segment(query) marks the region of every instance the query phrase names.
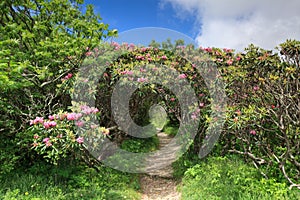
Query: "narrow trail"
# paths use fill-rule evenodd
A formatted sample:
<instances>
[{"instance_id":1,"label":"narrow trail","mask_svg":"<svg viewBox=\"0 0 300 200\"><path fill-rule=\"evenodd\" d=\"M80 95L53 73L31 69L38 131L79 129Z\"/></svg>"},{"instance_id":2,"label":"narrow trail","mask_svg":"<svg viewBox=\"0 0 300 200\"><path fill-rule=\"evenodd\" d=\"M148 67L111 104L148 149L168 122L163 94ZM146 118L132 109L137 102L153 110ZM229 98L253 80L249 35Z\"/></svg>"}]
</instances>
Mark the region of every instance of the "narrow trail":
<instances>
[{"instance_id":1,"label":"narrow trail","mask_svg":"<svg viewBox=\"0 0 300 200\"><path fill-rule=\"evenodd\" d=\"M165 163L169 163L174 158L175 154L170 153L170 148L174 148L174 153L178 145L172 145L172 138L163 132L158 133L159 143L159 149L162 153L155 155L147 161L152 164L152 168L147 170L151 171L147 174L143 174L140 179L142 194L142 200L179 200L181 195L177 190L178 182L172 177L173 171L171 164L164 166ZM168 145L167 149L163 149Z\"/></svg>"}]
</instances>

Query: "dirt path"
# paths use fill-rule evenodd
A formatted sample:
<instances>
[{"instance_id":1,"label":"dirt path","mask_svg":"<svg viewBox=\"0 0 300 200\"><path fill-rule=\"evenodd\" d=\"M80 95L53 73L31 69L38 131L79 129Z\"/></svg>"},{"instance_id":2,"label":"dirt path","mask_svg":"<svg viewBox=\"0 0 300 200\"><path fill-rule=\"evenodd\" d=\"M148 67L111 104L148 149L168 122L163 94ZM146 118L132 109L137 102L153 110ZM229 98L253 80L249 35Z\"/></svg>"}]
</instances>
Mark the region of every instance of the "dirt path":
<instances>
[{"instance_id":1,"label":"dirt path","mask_svg":"<svg viewBox=\"0 0 300 200\"><path fill-rule=\"evenodd\" d=\"M172 159L173 155L169 155L161 156L163 154L159 154L148 160L148 162L155 163L152 167L154 169L146 175L141 175L140 181L142 193L142 200L179 200L181 195L177 190L178 182L174 180L172 176L173 170L171 165L167 165L162 168L161 167L165 161L167 162ZM162 133L158 133L160 143L159 145L159 149L162 149L171 142L172 138L167 135L168 134ZM164 150L161 151L164 153Z\"/></svg>"},{"instance_id":2,"label":"dirt path","mask_svg":"<svg viewBox=\"0 0 300 200\"><path fill-rule=\"evenodd\" d=\"M177 186L178 184L175 180L171 179L163 178L155 176L143 175L140 180L142 192L142 199L140 200L180 200L180 198L181 194L177 191Z\"/></svg>"}]
</instances>

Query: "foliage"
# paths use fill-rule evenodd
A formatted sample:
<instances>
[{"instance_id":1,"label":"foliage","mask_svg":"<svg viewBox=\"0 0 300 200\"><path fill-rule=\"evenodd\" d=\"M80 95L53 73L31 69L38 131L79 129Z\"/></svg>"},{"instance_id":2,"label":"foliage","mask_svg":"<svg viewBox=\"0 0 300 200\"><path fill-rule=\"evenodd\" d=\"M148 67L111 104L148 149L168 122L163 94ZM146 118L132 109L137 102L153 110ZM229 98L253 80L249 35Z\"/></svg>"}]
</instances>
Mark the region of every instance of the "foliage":
<instances>
[{"instance_id":1,"label":"foliage","mask_svg":"<svg viewBox=\"0 0 300 200\"><path fill-rule=\"evenodd\" d=\"M23 160L30 163L34 154L30 150L31 146L29 144L32 137L26 130L29 124L29 120L33 119L37 116L44 117L53 114L59 110L66 110L70 103L69 90L72 82L70 80L80 64L85 57L88 49L94 47L102 40L107 37L114 36L117 31L108 29L108 25L101 22L100 16L94 14L93 7L90 5L85 8L83 13L83 0L53 0L49 1L45 0L6 0L0 2L0 84L1 88L0 103L0 129L1 133L0 138L2 142L0 148L11 152L1 151L0 156L1 167L1 171L8 171L12 169L14 165Z\"/></svg>"},{"instance_id":2,"label":"foliage","mask_svg":"<svg viewBox=\"0 0 300 200\"><path fill-rule=\"evenodd\" d=\"M5 199L82 199L139 199L139 194L135 191L139 189L138 176L124 173L104 167L99 167L99 172L95 171L94 169L88 168L81 163L74 163L71 165L67 161L55 167L46 163L40 162L25 170L21 169L7 175L7 176L0 180L1 187L0 192L0 198Z\"/></svg>"},{"instance_id":3,"label":"foliage","mask_svg":"<svg viewBox=\"0 0 300 200\"><path fill-rule=\"evenodd\" d=\"M187 170L183 178L182 195L182 199L231 199L296 199L299 194L299 190L289 190L286 184L278 182L274 179L266 179L262 177L257 169L246 164L242 160L236 156L231 156L229 157L212 157L202 162Z\"/></svg>"},{"instance_id":4,"label":"foliage","mask_svg":"<svg viewBox=\"0 0 300 200\"><path fill-rule=\"evenodd\" d=\"M157 150L159 144L159 140L157 136L152 136L154 137L144 139L140 138L129 138L123 141L121 145L120 144L121 149L123 149L132 152L137 153L144 152L142 153L151 152Z\"/></svg>"}]
</instances>

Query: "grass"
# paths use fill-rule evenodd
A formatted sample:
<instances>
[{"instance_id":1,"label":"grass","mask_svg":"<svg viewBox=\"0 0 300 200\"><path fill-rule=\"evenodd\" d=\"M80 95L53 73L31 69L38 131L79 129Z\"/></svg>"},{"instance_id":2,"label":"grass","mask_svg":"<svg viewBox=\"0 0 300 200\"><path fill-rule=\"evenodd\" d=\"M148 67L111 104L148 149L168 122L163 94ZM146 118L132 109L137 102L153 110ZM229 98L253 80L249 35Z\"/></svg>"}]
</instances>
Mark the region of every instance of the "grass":
<instances>
[{"instance_id":1,"label":"grass","mask_svg":"<svg viewBox=\"0 0 300 200\"><path fill-rule=\"evenodd\" d=\"M231 156L230 158L226 157L212 157L192 167L185 172L183 179L181 191L182 191L182 200L197 200L201 199L224 200L254 200L258 199L267 200L296 200L300 199L300 191L296 189L289 190L285 182L281 182L274 179L264 179L255 168L250 165L243 162L244 161L236 156Z\"/></svg>"},{"instance_id":2,"label":"grass","mask_svg":"<svg viewBox=\"0 0 300 200\"><path fill-rule=\"evenodd\" d=\"M66 165L55 167L42 163L43 164L38 164L30 168L25 171L21 170L17 170L0 180L0 199L7 199L12 200L17 199L44 200L83 199L108 199L106 200L113 199L126 199L135 200L140 199L139 188L139 182L138 175L124 173L105 167L99 167L100 172L96 172L95 170L79 165L70 166Z\"/></svg>"},{"instance_id":3,"label":"grass","mask_svg":"<svg viewBox=\"0 0 300 200\"><path fill-rule=\"evenodd\" d=\"M29 168L20 168L0 179L0 199L9 200L19 199L32 200L63 200L76 199L87 200L91 199L104 200L137 200L141 198L140 190L139 175L135 174L124 173L104 166L99 166L99 172L87 167L81 163L73 161L75 163L66 162L56 166L41 162L37 163ZM180 159L173 163L174 175L178 179L182 179L182 185L180 189L182 193L182 200L194 200L205 199L216 200L220 199L231 200L254 200L258 199L265 200L300 200L300 191L296 189L290 190L284 180L268 179L264 179L257 170L250 164L245 163L241 157L234 155L224 157L214 156L201 160L197 156L190 153L186 153ZM156 151L159 142L157 136L145 139L133 138L123 141L121 148L125 150L138 153ZM177 128L169 125L164 127L164 131L171 135L177 133ZM126 162L120 158L121 164L126 166Z\"/></svg>"}]
</instances>

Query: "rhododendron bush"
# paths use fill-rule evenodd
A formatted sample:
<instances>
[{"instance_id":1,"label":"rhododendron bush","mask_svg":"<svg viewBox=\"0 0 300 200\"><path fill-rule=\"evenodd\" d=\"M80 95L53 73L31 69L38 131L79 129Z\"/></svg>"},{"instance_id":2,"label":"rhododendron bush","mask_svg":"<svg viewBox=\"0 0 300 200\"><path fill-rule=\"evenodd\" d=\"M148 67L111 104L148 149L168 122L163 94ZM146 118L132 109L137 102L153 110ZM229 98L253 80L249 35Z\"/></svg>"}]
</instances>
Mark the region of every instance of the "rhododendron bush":
<instances>
[{"instance_id":1,"label":"rhododendron bush","mask_svg":"<svg viewBox=\"0 0 300 200\"><path fill-rule=\"evenodd\" d=\"M122 78L123 82L129 84L143 83L143 87L139 87L131 97L130 102L130 115L139 125L145 125L149 123L148 111L153 104L159 104L163 106L168 114L169 119L175 124L181 122L180 106L176 97L168 88L158 84L151 84L151 76L158 76L164 71L160 71L165 67L178 71L178 77L173 80L180 84L180 80L187 79L197 94L199 107L190 112L190 118L200 118L200 124L197 137L194 142L191 151L198 152L203 140L207 126L212 119L210 115L211 110L210 103L210 95L201 75L194 68L193 63L185 59L186 53L198 55L204 61L209 59L215 62L220 72L220 76L226 85L226 93L228 97L226 116L226 121L222 134L216 147L216 151L222 154L231 153L241 154L252 161L265 177L280 176L286 178L291 185L298 187L299 177L299 74L299 42L289 40L278 47L278 53L250 45L243 53L236 53L230 49L206 48L195 48L191 46L171 46L166 49L161 49L154 47L137 47L133 45L112 43L111 46L116 50L125 49L130 51L105 66L106 69L99 81L99 86L96 95L96 104L100 111L102 118L100 122L104 126L116 126L110 106L112 93L116 83ZM128 137L125 132L118 130L112 132L112 139ZM97 58L97 51L92 50L89 54L90 61Z\"/></svg>"},{"instance_id":2,"label":"rhododendron bush","mask_svg":"<svg viewBox=\"0 0 300 200\"><path fill-rule=\"evenodd\" d=\"M0 140L2 141L0 145L0 175L14 168L15 164L20 164L25 165L38 158L32 158L36 155L31 150L31 141L32 135L27 134L26 130L29 124L28 121L37 117L46 117L51 114L55 113L59 110L67 110L70 103L70 98L69 91L71 84L72 75L76 73L78 67L86 55L87 47L95 47L103 38L116 35L116 30L108 30L108 25L101 22L101 18L94 13L92 6L86 6L83 13L83 0L53 0L49 1L45 0L6 0L0 2L1 23L0 30L0 86L1 90L0 103ZM49 130L56 127L52 121L51 123L44 126L49 126Z\"/></svg>"},{"instance_id":3,"label":"rhododendron bush","mask_svg":"<svg viewBox=\"0 0 300 200\"><path fill-rule=\"evenodd\" d=\"M150 125L151 116L148 111L157 104L164 108L171 124L178 125L185 119L199 120L198 133L188 153L198 153L203 142L208 137L206 133L210 123L215 120L214 111L223 111L219 106L213 106L213 90L217 93L218 89L212 90L205 80L211 70L203 65L201 72L197 71L196 64L213 62L219 71L214 82L223 81L227 97L225 121L220 138L214 149L215 154L237 153L242 155L256 166L265 177L285 178L291 185L299 188L300 176L300 106L299 63L300 41L288 40L279 46L275 51L265 50L250 44L243 53L232 50L206 47L195 48L191 45L183 46L181 39L174 45L169 41L159 44L154 41L147 48L130 44L106 43L101 40L105 37L114 36L117 32L108 30L108 25L99 22L100 18L94 14L90 6L83 14L79 9L80 1L57 0L53 1L39 1L31 0L26 2L20 1L4 1L0 3L1 13L6 16L1 27L0 58L0 84L1 88L0 105L0 140L0 162L4 163L0 168L0 174L13 168L15 164L30 163L39 158L58 164L60 160L78 156L91 166L97 161L88 153L106 138L119 144L125 139L132 137L118 126L115 115L125 120L129 117L140 126ZM128 103L129 113L120 112L122 105L112 108L114 88L129 85L137 88L131 95ZM188 101L188 90L180 90L176 95L168 86L181 87L186 81L191 87L198 104L189 107L187 113L182 114L183 109L178 94ZM82 65L90 67L90 71L81 76L78 71ZM91 105L83 100L92 97L95 105ZM120 56L114 58L114 52L119 52ZM84 93L78 93L75 88L80 89ZM200 62L195 64L191 57ZM84 145L88 141L89 146Z\"/></svg>"}]
</instances>

